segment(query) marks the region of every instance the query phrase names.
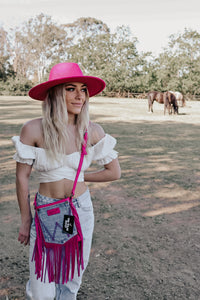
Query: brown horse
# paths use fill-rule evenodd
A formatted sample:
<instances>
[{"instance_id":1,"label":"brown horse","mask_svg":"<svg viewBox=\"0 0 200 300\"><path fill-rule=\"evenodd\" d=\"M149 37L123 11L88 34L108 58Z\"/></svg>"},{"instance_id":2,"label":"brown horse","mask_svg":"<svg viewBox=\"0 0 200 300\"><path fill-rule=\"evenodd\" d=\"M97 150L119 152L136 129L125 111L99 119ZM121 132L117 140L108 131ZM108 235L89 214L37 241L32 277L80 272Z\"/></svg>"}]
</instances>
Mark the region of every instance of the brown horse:
<instances>
[{"instance_id":1,"label":"brown horse","mask_svg":"<svg viewBox=\"0 0 200 300\"><path fill-rule=\"evenodd\" d=\"M148 94L148 109L149 113L151 111L153 114L153 103L155 99L158 103L163 104L164 102L163 97L163 93L155 91L150 91Z\"/></svg>"},{"instance_id":2,"label":"brown horse","mask_svg":"<svg viewBox=\"0 0 200 300\"><path fill-rule=\"evenodd\" d=\"M166 112L166 108L167 109L169 114L172 114L172 108L175 115L176 112L178 115L178 103L176 98L174 94L168 91L166 92L165 92L163 96L164 102L164 116Z\"/></svg>"}]
</instances>

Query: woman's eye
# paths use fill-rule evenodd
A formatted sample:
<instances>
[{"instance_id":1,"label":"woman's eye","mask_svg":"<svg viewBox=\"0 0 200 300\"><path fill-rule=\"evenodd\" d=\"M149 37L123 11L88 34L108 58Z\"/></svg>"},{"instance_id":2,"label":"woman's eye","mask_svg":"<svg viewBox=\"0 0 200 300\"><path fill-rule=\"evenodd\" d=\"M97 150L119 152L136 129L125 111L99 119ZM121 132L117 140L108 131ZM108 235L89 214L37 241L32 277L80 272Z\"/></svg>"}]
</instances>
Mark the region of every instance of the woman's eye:
<instances>
[{"instance_id":1,"label":"woman's eye","mask_svg":"<svg viewBox=\"0 0 200 300\"><path fill-rule=\"evenodd\" d=\"M74 88L72 87L68 88L66 88L66 91L74 91Z\"/></svg>"},{"instance_id":2,"label":"woman's eye","mask_svg":"<svg viewBox=\"0 0 200 300\"><path fill-rule=\"evenodd\" d=\"M75 88L73 87L66 87L65 90L71 92L75 91ZM80 90L82 91L80 92L87 93L87 88L84 88Z\"/></svg>"}]
</instances>

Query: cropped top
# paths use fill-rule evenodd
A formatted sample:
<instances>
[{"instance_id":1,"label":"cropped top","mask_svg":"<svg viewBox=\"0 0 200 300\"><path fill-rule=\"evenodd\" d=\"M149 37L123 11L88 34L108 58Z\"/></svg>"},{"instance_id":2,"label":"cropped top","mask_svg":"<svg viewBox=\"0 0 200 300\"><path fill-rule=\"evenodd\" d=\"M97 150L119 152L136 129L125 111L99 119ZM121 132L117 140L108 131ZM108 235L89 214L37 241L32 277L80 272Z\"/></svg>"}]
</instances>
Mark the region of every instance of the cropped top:
<instances>
[{"instance_id":1,"label":"cropped top","mask_svg":"<svg viewBox=\"0 0 200 300\"><path fill-rule=\"evenodd\" d=\"M58 160L52 160L47 154L45 149L24 144L20 140L19 136L12 137L12 141L16 149L16 153L14 154L13 159L20 163L24 163L29 165L33 165L33 168L36 170L38 177L40 183L48 182L52 182L61 180L65 178L74 181L76 174L80 158L80 152L74 152L70 154L66 155L62 155L58 162ZM87 148L87 153L84 157L82 168L78 179L79 183L84 181L84 172L91 165L92 161L96 161L100 165L104 165L110 163L113 159L117 158L118 154L114 149L117 140L108 134L106 134L98 143L94 145Z\"/></svg>"}]
</instances>

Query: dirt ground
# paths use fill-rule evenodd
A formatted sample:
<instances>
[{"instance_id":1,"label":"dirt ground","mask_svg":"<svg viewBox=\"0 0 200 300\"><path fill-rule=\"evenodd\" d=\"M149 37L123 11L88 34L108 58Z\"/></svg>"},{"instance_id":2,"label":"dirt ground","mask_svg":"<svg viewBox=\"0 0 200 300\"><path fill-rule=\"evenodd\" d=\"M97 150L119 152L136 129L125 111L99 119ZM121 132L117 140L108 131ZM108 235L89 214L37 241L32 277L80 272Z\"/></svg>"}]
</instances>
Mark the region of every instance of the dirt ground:
<instances>
[{"instance_id":1,"label":"dirt ground","mask_svg":"<svg viewBox=\"0 0 200 300\"><path fill-rule=\"evenodd\" d=\"M78 300L104 300L108 299L117 300L127 299L134 300L200 300L200 294L200 184L200 161L199 157L200 135L200 102L188 102L185 108L180 108L179 115L163 116L163 106L154 102L154 113L147 113L147 101L139 99L119 99L95 98L90 106L91 119L103 125L105 131L116 137L118 141L117 149L122 170L122 176L119 181L111 183L89 184L93 201L95 216L95 228L89 266L85 272L82 285L78 295ZM27 102L24 108L22 98L12 99L5 104L6 97L0 97L0 102L2 110L0 121L1 130L1 194L0 205L1 239L0 264L1 262L0 295L0 300L18 300L25 299L25 285L28 278L28 247L21 246L17 240L19 224L19 213L15 193L15 164L12 158L14 150L10 141L10 137L18 134L22 123L31 117L26 115L32 113L39 114L38 103ZM31 192L32 198L37 188L37 178L32 174ZM20 110L21 116L16 114L16 105Z\"/></svg>"}]
</instances>

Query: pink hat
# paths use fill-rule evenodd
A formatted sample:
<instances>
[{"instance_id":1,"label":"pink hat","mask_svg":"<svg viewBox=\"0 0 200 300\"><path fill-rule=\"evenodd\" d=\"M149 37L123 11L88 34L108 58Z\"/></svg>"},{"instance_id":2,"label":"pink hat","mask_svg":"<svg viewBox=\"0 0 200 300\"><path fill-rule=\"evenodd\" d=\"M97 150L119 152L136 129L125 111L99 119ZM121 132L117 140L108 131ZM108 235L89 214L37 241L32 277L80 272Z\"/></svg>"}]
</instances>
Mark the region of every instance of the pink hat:
<instances>
[{"instance_id":1,"label":"pink hat","mask_svg":"<svg viewBox=\"0 0 200 300\"><path fill-rule=\"evenodd\" d=\"M104 81L101 79L97 77L88 76L84 76L78 64L70 62L66 63L60 63L53 66L50 72L49 76L49 80L34 87L29 91L29 96L34 99L39 100L45 100L46 97L49 89L57 85L67 82L80 82L86 84L89 94L90 98L91 97L99 93L104 89L106 85Z\"/></svg>"}]
</instances>

